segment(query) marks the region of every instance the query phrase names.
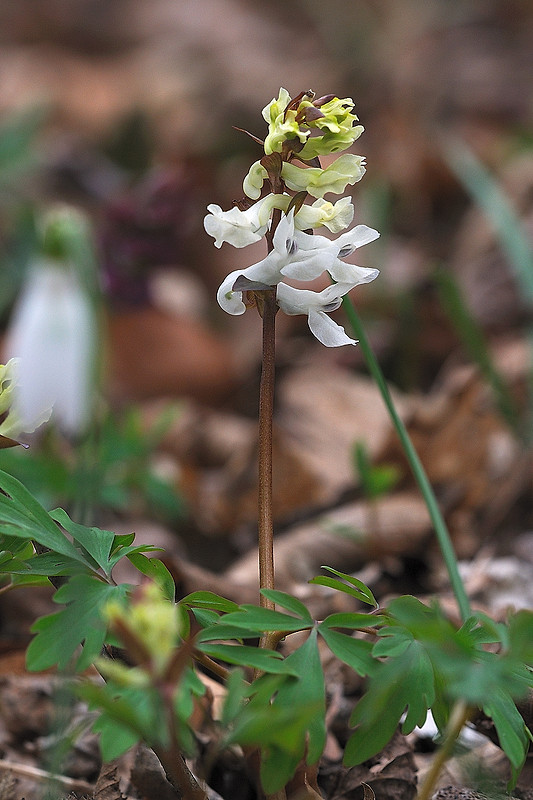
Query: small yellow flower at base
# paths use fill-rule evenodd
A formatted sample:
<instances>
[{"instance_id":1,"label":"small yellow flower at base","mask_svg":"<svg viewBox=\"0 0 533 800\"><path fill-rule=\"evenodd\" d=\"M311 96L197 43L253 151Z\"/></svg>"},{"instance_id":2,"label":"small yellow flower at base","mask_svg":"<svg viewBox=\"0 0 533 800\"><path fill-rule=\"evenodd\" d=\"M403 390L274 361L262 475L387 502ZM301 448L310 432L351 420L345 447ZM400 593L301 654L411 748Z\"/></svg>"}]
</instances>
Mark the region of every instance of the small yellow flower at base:
<instances>
[{"instance_id":1,"label":"small yellow flower at base","mask_svg":"<svg viewBox=\"0 0 533 800\"><path fill-rule=\"evenodd\" d=\"M124 645L128 648L126 638L149 656L150 670L156 675L162 675L178 644L181 626L178 606L164 597L162 590L156 583L149 582L136 589L129 608L114 602L107 605L105 612L112 628L116 628L119 638L123 630Z\"/></svg>"}]
</instances>

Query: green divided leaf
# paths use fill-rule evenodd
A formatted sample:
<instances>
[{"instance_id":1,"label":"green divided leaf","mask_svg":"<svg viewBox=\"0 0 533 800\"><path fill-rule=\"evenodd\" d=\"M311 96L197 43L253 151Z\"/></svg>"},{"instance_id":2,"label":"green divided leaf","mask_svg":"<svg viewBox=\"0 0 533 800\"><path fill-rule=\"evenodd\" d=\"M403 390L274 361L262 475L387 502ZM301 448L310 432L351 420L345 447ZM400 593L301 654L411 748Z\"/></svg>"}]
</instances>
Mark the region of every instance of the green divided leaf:
<instances>
[{"instance_id":1,"label":"green divided leaf","mask_svg":"<svg viewBox=\"0 0 533 800\"><path fill-rule=\"evenodd\" d=\"M287 593L276 590L262 589L261 594L271 601L304 620L308 624L312 625L314 621L305 605L295 597Z\"/></svg>"},{"instance_id":2,"label":"green divided leaf","mask_svg":"<svg viewBox=\"0 0 533 800\"><path fill-rule=\"evenodd\" d=\"M220 596L212 592L206 591L198 591L190 594L183 598L180 603L190 608L199 608L228 613L238 610L239 606L234 602Z\"/></svg>"},{"instance_id":3,"label":"green divided leaf","mask_svg":"<svg viewBox=\"0 0 533 800\"><path fill-rule=\"evenodd\" d=\"M78 542L104 572L108 575L110 571L108 564L111 551L114 543L115 535L110 531L100 529L96 527L89 527L73 522L65 511L61 508L57 508L50 512L50 516L68 532L76 542Z\"/></svg>"},{"instance_id":4,"label":"green divided leaf","mask_svg":"<svg viewBox=\"0 0 533 800\"><path fill-rule=\"evenodd\" d=\"M489 701L484 707L484 711L494 721L500 744L510 762L512 776L509 788L513 788L526 758L531 737L523 719L509 695L503 689L499 690L496 689L492 694Z\"/></svg>"},{"instance_id":5,"label":"green divided leaf","mask_svg":"<svg viewBox=\"0 0 533 800\"><path fill-rule=\"evenodd\" d=\"M153 545L139 544L141 545L131 545L115 549L113 553L110 555L108 567L110 571L123 557L128 557L132 554L138 553L159 552L163 549Z\"/></svg>"},{"instance_id":6,"label":"green divided leaf","mask_svg":"<svg viewBox=\"0 0 533 800\"><path fill-rule=\"evenodd\" d=\"M248 685L244 677L244 671L238 668L230 672L226 685L226 693L223 706L221 720L222 725L227 728L237 716L244 706L248 688Z\"/></svg>"},{"instance_id":7,"label":"green divided leaf","mask_svg":"<svg viewBox=\"0 0 533 800\"><path fill-rule=\"evenodd\" d=\"M322 568L332 573L343 580L338 580L325 576L318 576L310 580L309 583L326 586L348 594L367 604L377 609L378 605L371 590L361 581L353 576L336 570L327 566L322 566Z\"/></svg>"},{"instance_id":8,"label":"green divided leaf","mask_svg":"<svg viewBox=\"0 0 533 800\"><path fill-rule=\"evenodd\" d=\"M376 663L371 653L372 649L372 643L366 640L358 639L352 637L346 634L335 631L322 624L318 629L331 651L342 661L348 665L361 676L365 676L372 673Z\"/></svg>"},{"instance_id":9,"label":"green divided leaf","mask_svg":"<svg viewBox=\"0 0 533 800\"><path fill-rule=\"evenodd\" d=\"M100 686L88 682L78 687L77 692L89 705L90 709L100 711L101 715L94 724L93 729L100 734L100 745L103 759L108 762L119 756L141 739L149 744L153 744L164 739L165 728L161 721L163 716L160 701L152 689L118 688L110 683Z\"/></svg>"},{"instance_id":10,"label":"green divided leaf","mask_svg":"<svg viewBox=\"0 0 533 800\"><path fill-rule=\"evenodd\" d=\"M5 494L0 494L0 522L4 534L34 541L51 550L79 562L87 567L91 568L92 566L62 532L51 517L18 480L0 470L0 488Z\"/></svg>"},{"instance_id":11,"label":"green divided leaf","mask_svg":"<svg viewBox=\"0 0 533 800\"><path fill-rule=\"evenodd\" d=\"M198 643L198 649L212 658L218 659L230 664L239 665L261 670L268 673L281 674L296 674L293 668L291 668L278 652L272 650L242 645L216 644L203 643Z\"/></svg>"},{"instance_id":12,"label":"green divided leaf","mask_svg":"<svg viewBox=\"0 0 533 800\"><path fill-rule=\"evenodd\" d=\"M403 714L407 709L407 714L401 730L405 733L409 733L418 725L422 725L425 721L427 712L435 698L434 678L433 667L423 647L417 642L413 640L401 654L384 662L378 662L375 667L366 693L357 704L350 721L352 725L358 726L346 745L344 763L350 767L365 761L380 751L391 739Z\"/></svg>"},{"instance_id":13,"label":"green divided leaf","mask_svg":"<svg viewBox=\"0 0 533 800\"><path fill-rule=\"evenodd\" d=\"M4 569L4 565L8 563L12 557L17 557L20 559L26 559L32 557L34 550L32 544L17 537L11 537L6 535L0 534L0 571L2 572L11 570Z\"/></svg>"},{"instance_id":14,"label":"green divided leaf","mask_svg":"<svg viewBox=\"0 0 533 800\"><path fill-rule=\"evenodd\" d=\"M246 632L252 636L259 635L269 631L290 632L306 629L312 626L313 622L306 619L299 618L269 609L247 604L240 606L238 611L224 615L221 624L231 626L240 630L243 637Z\"/></svg>"},{"instance_id":15,"label":"green divided leaf","mask_svg":"<svg viewBox=\"0 0 533 800\"><path fill-rule=\"evenodd\" d=\"M386 617L383 615L352 612L332 613L320 623L320 627L337 628L343 628L355 630L363 630L380 625L383 625L386 621Z\"/></svg>"},{"instance_id":16,"label":"green divided leaf","mask_svg":"<svg viewBox=\"0 0 533 800\"><path fill-rule=\"evenodd\" d=\"M38 554L17 565L13 564L8 571L13 574L30 574L46 576L61 576L72 575L80 573L87 573L88 569L84 564L77 560L64 555L52 552Z\"/></svg>"},{"instance_id":17,"label":"green divided leaf","mask_svg":"<svg viewBox=\"0 0 533 800\"><path fill-rule=\"evenodd\" d=\"M325 694L324 677L317 645L317 632L313 629L304 644L285 659L286 664L295 672L297 677L289 679L280 687L274 701L274 706L302 708L306 706L313 707L319 707L323 713L325 709ZM308 735L307 748L307 763L316 763L322 754L326 736L324 714L317 713L307 730Z\"/></svg>"},{"instance_id":18,"label":"green divided leaf","mask_svg":"<svg viewBox=\"0 0 533 800\"><path fill-rule=\"evenodd\" d=\"M513 657L533 669L533 612L528 610L521 610L512 616L509 621L508 632L509 640L508 644L509 650Z\"/></svg>"},{"instance_id":19,"label":"green divided leaf","mask_svg":"<svg viewBox=\"0 0 533 800\"><path fill-rule=\"evenodd\" d=\"M325 726L325 694L324 679L317 646L317 633L315 628L301 647L286 658L285 663L293 675L265 675L255 681L248 689L250 701L242 706L243 688L237 684L233 689L235 695L226 716L231 717L232 729L227 741L248 745L259 745L261 749L261 781L266 794L272 794L282 788L292 776L303 757L311 764L317 762L323 751L326 733Z\"/></svg>"},{"instance_id":20,"label":"green divided leaf","mask_svg":"<svg viewBox=\"0 0 533 800\"><path fill-rule=\"evenodd\" d=\"M165 599L174 602L176 588L171 574L166 566L159 559L149 558L140 552L132 552L127 556L130 561L141 573L150 578L161 588Z\"/></svg>"},{"instance_id":21,"label":"green divided leaf","mask_svg":"<svg viewBox=\"0 0 533 800\"><path fill-rule=\"evenodd\" d=\"M32 631L37 634L31 641L26 654L28 667L31 671L38 671L56 665L61 669L65 669L73 657L78 647L83 644L82 654L77 659L75 667L77 671L81 671L89 666L99 654L106 638L106 625L101 610L111 600L123 601L129 585L111 586L90 575L78 575L73 577L54 594L54 602L66 604L63 610L41 618L32 626Z\"/></svg>"}]
</instances>

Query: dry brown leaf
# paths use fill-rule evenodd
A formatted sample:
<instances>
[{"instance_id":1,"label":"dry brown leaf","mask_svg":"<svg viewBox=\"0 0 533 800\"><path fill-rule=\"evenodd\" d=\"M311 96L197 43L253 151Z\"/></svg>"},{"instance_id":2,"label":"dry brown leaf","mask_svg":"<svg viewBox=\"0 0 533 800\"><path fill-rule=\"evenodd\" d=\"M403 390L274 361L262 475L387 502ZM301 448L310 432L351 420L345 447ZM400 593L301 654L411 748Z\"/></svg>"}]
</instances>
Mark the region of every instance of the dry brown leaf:
<instances>
[{"instance_id":1,"label":"dry brown leaf","mask_svg":"<svg viewBox=\"0 0 533 800\"><path fill-rule=\"evenodd\" d=\"M235 379L236 373L233 356L228 346L199 322L187 317L181 317L148 307L111 314L108 325L110 349L109 375L111 384L110 391L115 400L128 401L164 396L175 397L189 396L211 401L228 391Z\"/></svg>"},{"instance_id":2,"label":"dry brown leaf","mask_svg":"<svg viewBox=\"0 0 533 800\"><path fill-rule=\"evenodd\" d=\"M457 367L450 370L430 396L419 399L407 421L408 432L441 502L459 557L470 557L479 547L480 535L487 536L494 522L499 523L501 517L523 490L529 474L522 459L527 456L496 410L490 390L473 367ZM388 444L379 455L379 460L400 464L404 474L412 481L404 455L396 436L391 436ZM474 524L478 516L485 521L483 526Z\"/></svg>"},{"instance_id":3,"label":"dry brown leaf","mask_svg":"<svg viewBox=\"0 0 533 800\"><path fill-rule=\"evenodd\" d=\"M117 760L103 764L100 772L94 792L94 800L126 800L125 796L122 792L120 788L121 777L119 771Z\"/></svg>"},{"instance_id":4,"label":"dry brown leaf","mask_svg":"<svg viewBox=\"0 0 533 800\"><path fill-rule=\"evenodd\" d=\"M417 785L416 772L416 767L411 748L405 737L397 732L393 738L382 752L364 764L340 771L337 785L331 796L331 800L365 800L369 789L373 791L378 798L382 797L388 800L414 800Z\"/></svg>"},{"instance_id":5,"label":"dry brown leaf","mask_svg":"<svg viewBox=\"0 0 533 800\"><path fill-rule=\"evenodd\" d=\"M293 519L296 515L336 503L345 491L355 486L357 478L353 464L353 446L363 440L371 457L381 448L390 431L390 423L377 389L371 381L339 367L316 365L289 370L281 380L277 392L278 409L273 430L273 503L274 517L277 523ZM255 527L257 513L257 424L252 421L189 404L165 438L164 447L179 458L182 469L182 486L195 523L205 533L212 536L236 531L246 526ZM396 394L400 414L406 403Z\"/></svg>"},{"instance_id":6,"label":"dry brown leaf","mask_svg":"<svg viewBox=\"0 0 533 800\"><path fill-rule=\"evenodd\" d=\"M429 517L425 504L416 494L407 492L397 494L381 499L374 504L362 501L338 508L305 525L300 525L275 539L276 582L279 588L289 591L296 585L304 583L317 574L322 563L346 571L355 570L370 560L383 558L392 555L411 555L419 551L431 528ZM235 563L226 573L227 580L239 584L257 584L257 551L253 550Z\"/></svg>"},{"instance_id":7,"label":"dry brown leaf","mask_svg":"<svg viewBox=\"0 0 533 800\"><path fill-rule=\"evenodd\" d=\"M320 364L291 370L282 378L277 389L279 406L278 423L310 472L320 481L321 494L317 502L328 502L337 497L345 490L357 482L353 464L353 447L356 442L363 441L371 458L381 449L391 430L391 423L378 389L373 381L360 375L355 375L338 367ZM395 404L401 416L405 412L407 403L398 392L393 392Z\"/></svg>"}]
</instances>

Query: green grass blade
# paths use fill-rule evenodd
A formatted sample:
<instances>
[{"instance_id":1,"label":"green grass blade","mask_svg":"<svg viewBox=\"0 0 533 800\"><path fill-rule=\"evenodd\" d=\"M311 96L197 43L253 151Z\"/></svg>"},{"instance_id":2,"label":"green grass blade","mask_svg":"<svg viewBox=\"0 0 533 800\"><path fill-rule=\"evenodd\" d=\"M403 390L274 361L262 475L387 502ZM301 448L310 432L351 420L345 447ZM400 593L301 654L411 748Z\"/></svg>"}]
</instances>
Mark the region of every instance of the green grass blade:
<instances>
[{"instance_id":1,"label":"green grass blade","mask_svg":"<svg viewBox=\"0 0 533 800\"><path fill-rule=\"evenodd\" d=\"M455 278L447 271L441 269L436 271L435 276L442 304L461 341L472 359L478 366L482 374L491 387L501 414L510 427L521 438L523 434L520 423L520 415L515 402L503 377L496 367L487 346L483 332L464 302Z\"/></svg>"},{"instance_id":2,"label":"green grass blade","mask_svg":"<svg viewBox=\"0 0 533 800\"><path fill-rule=\"evenodd\" d=\"M502 250L508 261L523 297L531 308L533 304L533 247L521 221L505 192L489 171L463 141L455 138L444 142L442 146L444 156L449 166L465 189L471 196L490 222L499 240ZM529 418L527 422L526 435L529 441L533 434L533 368L529 376ZM533 327L530 323L526 328L526 335L531 353L533 351Z\"/></svg>"},{"instance_id":3,"label":"green grass blade","mask_svg":"<svg viewBox=\"0 0 533 800\"><path fill-rule=\"evenodd\" d=\"M406 428L397 412L386 381L367 338L362 324L350 298L346 295L343 299L343 305L350 324L359 343L369 370L379 389L384 402L400 440L402 447L425 501L437 538L461 616L464 621L471 616L470 605L463 582L459 574L457 562L447 527L439 507L434 493L424 468L410 438Z\"/></svg>"},{"instance_id":4,"label":"green grass blade","mask_svg":"<svg viewBox=\"0 0 533 800\"><path fill-rule=\"evenodd\" d=\"M456 139L443 144L443 152L448 164L460 182L473 198L488 218L497 234L503 250L509 261L524 297L533 304L533 250L519 218L505 193L490 173L463 141Z\"/></svg>"}]
</instances>

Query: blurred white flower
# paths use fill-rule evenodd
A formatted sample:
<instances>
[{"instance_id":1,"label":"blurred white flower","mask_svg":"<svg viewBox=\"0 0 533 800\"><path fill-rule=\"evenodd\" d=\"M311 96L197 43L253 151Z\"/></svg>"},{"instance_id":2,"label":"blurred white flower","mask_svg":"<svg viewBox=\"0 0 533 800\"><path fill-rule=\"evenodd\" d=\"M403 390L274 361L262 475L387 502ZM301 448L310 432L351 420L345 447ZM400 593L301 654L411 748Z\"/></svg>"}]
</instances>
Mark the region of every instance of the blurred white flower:
<instances>
[{"instance_id":1,"label":"blurred white flower","mask_svg":"<svg viewBox=\"0 0 533 800\"><path fill-rule=\"evenodd\" d=\"M22 430L31 430L34 423L52 410L52 418L62 430L71 435L81 433L88 422L92 391L95 324L90 301L80 285L76 275L66 264L51 260L42 260L34 265L23 288L8 328L6 348L8 355L17 359L17 380L13 387L12 410L18 419Z\"/></svg>"},{"instance_id":2,"label":"blurred white flower","mask_svg":"<svg viewBox=\"0 0 533 800\"><path fill-rule=\"evenodd\" d=\"M43 409L33 418L27 418L24 422L13 406L13 402L18 381L20 363L18 359L12 358L5 364L0 364L0 419L0 438L2 442L0 446L11 446L16 443L21 434L30 433L50 418L51 408Z\"/></svg>"}]
</instances>

